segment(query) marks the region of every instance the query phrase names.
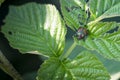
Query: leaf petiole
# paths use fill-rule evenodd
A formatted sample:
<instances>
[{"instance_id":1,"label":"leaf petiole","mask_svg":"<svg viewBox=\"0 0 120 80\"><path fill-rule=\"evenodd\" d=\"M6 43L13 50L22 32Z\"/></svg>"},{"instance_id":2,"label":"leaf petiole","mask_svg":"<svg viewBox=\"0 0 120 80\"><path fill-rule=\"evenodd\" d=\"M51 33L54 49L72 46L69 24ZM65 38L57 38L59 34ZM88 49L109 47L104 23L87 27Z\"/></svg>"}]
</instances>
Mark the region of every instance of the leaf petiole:
<instances>
[{"instance_id":1,"label":"leaf petiole","mask_svg":"<svg viewBox=\"0 0 120 80\"><path fill-rule=\"evenodd\" d=\"M14 80L23 80L21 76L12 65L3 54L0 50L0 68L5 72L11 76Z\"/></svg>"},{"instance_id":2,"label":"leaf petiole","mask_svg":"<svg viewBox=\"0 0 120 80\"><path fill-rule=\"evenodd\" d=\"M71 53L76 46L77 45L75 41L71 46L63 56L61 59L62 60L66 59Z\"/></svg>"}]
</instances>

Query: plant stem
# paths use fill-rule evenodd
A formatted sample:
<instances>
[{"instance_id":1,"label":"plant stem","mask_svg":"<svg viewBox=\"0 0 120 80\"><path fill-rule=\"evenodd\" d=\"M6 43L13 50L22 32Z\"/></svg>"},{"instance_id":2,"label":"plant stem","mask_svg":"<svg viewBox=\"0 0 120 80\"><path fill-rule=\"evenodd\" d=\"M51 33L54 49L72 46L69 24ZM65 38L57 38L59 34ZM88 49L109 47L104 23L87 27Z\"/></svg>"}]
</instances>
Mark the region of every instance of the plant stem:
<instances>
[{"instance_id":1,"label":"plant stem","mask_svg":"<svg viewBox=\"0 0 120 80\"><path fill-rule=\"evenodd\" d=\"M10 65L10 63L7 59L0 50L0 68L9 75L15 80L23 80L21 76L15 69L12 65L11 63Z\"/></svg>"},{"instance_id":2,"label":"plant stem","mask_svg":"<svg viewBox=\"0 0 120 80\"><path fill-rule=\"evenodd\" d=\"M76 46L76 42L75 41L67 51L63 57L62 60L68 57L73 50Z\"/></svg>"}]
</instances>

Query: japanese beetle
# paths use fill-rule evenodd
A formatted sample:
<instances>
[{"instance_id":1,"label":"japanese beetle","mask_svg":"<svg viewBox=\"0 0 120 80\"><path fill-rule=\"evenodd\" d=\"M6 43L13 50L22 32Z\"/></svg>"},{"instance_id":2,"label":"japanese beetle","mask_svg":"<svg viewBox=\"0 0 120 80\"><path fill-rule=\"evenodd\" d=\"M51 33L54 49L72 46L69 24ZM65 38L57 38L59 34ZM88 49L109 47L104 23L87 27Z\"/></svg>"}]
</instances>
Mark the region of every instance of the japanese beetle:
<instances>
[{"instance_id":1,"label":"japanese beetle","mask_svg":"<svg viewBox=\"0 0 120 80\"><path fill-rule=\"evenodd\" d=\"M82 27L80 27L77 31L75 35L76 36L78 40L85 39L88 34L88 30L86 28Z\"/></svg>"}]
</instances>

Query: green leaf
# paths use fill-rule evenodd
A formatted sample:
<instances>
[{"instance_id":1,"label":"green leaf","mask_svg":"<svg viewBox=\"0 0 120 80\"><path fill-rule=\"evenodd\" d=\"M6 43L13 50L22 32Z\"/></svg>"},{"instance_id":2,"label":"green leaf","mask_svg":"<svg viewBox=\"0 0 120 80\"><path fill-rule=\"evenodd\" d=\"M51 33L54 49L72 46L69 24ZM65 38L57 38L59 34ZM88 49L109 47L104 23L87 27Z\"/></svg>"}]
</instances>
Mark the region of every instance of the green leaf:
<instances>
[{"instance_id":1,"label":"green leaf","mask_svg":"<svg viewBox=\"0 0 120 80\"><path fill-rule=\"evenodd\" d=\"M56 10L55 6L51 5L43 5L35 3L28 3L28 4L21 6L15 7L17 6L10 6L10 11L8 15L5 20L5 24L2 28L2 31L5 35L9 41L11 46L20 50L20 52L24 53L29 52L37 52L42 55L51 56L58 56L63 52L65 39L65 35L66 31L64 23L61 18L58 11Z\"/></svg>"},{"instance_id":2,"label":"green leaf","mask_svg":"<svg viewBox=\"0 0 120 80\"><path fill-rule=\"evenodd\" d=\"M85 41L81 40L81 42L80 40L78 44L84 46L86 48L98 51L100 54L109 59L111 59L120 60L120 53L119 55L120 51L120 25L118 23L114 22L100 22L96 23L91 25L90 24L88 28L90 33L89 32L88 36ZM116 31L113 30L117 29L116 30Z\"/></svg>"},{"instance_id":3,"label":"green leaf","mask_svg":"<svg viewBox=\"0 0 120 80\"><path fill-rule=\"evenodd\" d=\"M95 20L99 21L105 18L115 17L116 16L120 16L120 1L118 0L89 0L90 9L91 15L91 20Z\"/></svg>"},{"instance_id":4,"label":"green leaf","mask_svg":"<svg viewBox=\"0 0 120 80\"><path fill-rule=\"evenodd\" d=\"M98 60L94 55L89 53L90 52L83 52L78 55L80 56L78 56L73 60L66 60L63 62L61 61L57 58L51 58L44 62L38 72L38 75L37 80L94 80L92 79L97 80L109 80L110 78L109 74L108 73L104 67L103 66L101 62L99 61Z\"/></svg>"},{"instance_id":5,"label":"green leaf","mask_svg":"<svg viewBox=\"0 0 120 80\"><path fill-rule=\"evenodd\" d=\"M78 27L82 26L86 25L87 21L88 14L87 16L86 11L86 4L85 0L60 0L61 8L62 13L65 21L68 26L72 29L74 30L80 28Z\"/></svg>"}]
</instances>

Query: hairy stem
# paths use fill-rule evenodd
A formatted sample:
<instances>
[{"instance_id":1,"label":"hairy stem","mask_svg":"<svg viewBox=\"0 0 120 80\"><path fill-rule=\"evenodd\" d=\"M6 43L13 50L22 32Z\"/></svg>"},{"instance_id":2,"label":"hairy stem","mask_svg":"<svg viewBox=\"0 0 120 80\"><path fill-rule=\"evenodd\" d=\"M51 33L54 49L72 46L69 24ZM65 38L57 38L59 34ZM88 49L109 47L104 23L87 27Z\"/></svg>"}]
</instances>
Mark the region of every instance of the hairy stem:
<instances>
[{"instance_id":1,"label":"hairy stem","mask_svg":"<svg viewBox=\"0 0 120 80\"><path fill-rule=\"evenodd\" d=\"M10 63L7 59L0 50L0 68L9 75L15 80L23 80L21 76L15 69L12 65L11 63L10 65Z\"/></svg>"}]
</instances>

